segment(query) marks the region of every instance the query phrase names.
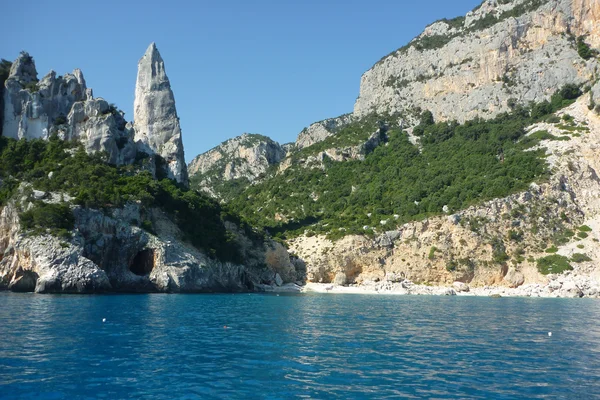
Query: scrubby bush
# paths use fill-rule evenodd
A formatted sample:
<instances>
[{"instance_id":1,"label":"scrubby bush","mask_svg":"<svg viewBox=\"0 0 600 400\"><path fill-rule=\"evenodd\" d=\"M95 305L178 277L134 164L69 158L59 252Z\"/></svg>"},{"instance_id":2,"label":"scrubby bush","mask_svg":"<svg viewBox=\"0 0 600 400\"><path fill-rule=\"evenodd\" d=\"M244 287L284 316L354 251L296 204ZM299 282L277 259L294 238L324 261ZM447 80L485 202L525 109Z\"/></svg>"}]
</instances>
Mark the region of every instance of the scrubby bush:
<instances>
[{"instance_id":1,"label":"scrubby bush","mask_svg":"<svg viewBox=\"0 0 600 400\"><path fill-rule=\"evenodd\" d=\"M584 40L584 36L579 36L577 39L577 43L576 43L579 56L584 59L587 60L591 58L596 54L587 44Z\"/></svg>"},{"instance_id":2,"label":"scrubby bush","mask_svg":"<svg viewBox=\"0 0 600 400\"><path fill-rule=\"evenodd\" d=\"M592 227L591 229L590 227L586 225L583 225L578 228L578 230L581 232L590 232L592 231Z\"/></svg>"},{"instance_id":3,"label":"scrubby bush","mask_svg":"<svg viewBox=\"0 0 600 400\"><path fill-rule=\"evenodd\" d=\"M495 263L501 264L508 260L510 257L507 255L505 246L501 238L493 238L491 242L492 250L492 258Z\"/></svg>"},{"instance_id":4,"label":"scrubby bush","mask_svg":"<svg viewBox=\"0 0 600 400\"><path fill-rule=\"evenodd\" d=\"M555 246L551 246L551 247L546 249L545 252L551 254L553 254L558 252L558 248Z\"/></svg>"},{"instance_id":5,"label":"scrubby bush","mask_svg":"<svg viewBox=\"0 0 600 400\"><path fill-rule=\"evenodd\" d=\"M523 234L524 233L513 230L509 230L508 236L511 241L519 242L523 240Z\"/></svg>"},{"instance_id":6,"label":"scrubby bush","mask_svg":"<svg viewBox=\"0 0 600 400\"><path fill-rule=\"evenodd\" d=\"M569 259L567 257L555 254L548 256L544 257L537 260L537 266L539 272L545 275L550 274L558 274L573 269L569 263Z\"/></svg>"},{"instance_id":7,"label":"scrubby bush","mask_svg":"<svg viewBox=\"0 0 600 400\"><path fill-rule=\"evenodd\" d=\"M588 256L586 254L580 253L574 253L571 258L571 261L577 263L592 261L592 259Z\"/></svg>"},{"instance_id":8,"label":"scrubby bush","mask_svg":"<svg viewBox=\"0 0 600 400\"><path fill-rule=\"evenodd\" d=\"M60 125L65 124L67 123L67 119L64 115L60 115L54 120L54 124L56 125Z\"/></svg>"},{"instance_id":9,"label":"scrubby bush","mask_svg":"<svg viewBox=\"0 0 600 400\"><path fill-rule=\"evenodd\" d=\"M428 256L429 261L430 260L434 260L435 258L435 254L437 250L438 249L434 246L433 245L430 249Z\"/></svg>"},{"instance_id":10,"label":"scrubby bush","mask_svg":"<svg viewBox=\"0 0 600 400\"><path fill-rule=\"evenodd\" d=\"M72 211L68 204L62 203L54 204L50 204L42 202L37 202L31 209L20 214L20 221L23 228L27 230L31 230L37 234L47 232L61 236L67 236L69 231L73 229L75 219Z\"/></svg>"}]
</instances>

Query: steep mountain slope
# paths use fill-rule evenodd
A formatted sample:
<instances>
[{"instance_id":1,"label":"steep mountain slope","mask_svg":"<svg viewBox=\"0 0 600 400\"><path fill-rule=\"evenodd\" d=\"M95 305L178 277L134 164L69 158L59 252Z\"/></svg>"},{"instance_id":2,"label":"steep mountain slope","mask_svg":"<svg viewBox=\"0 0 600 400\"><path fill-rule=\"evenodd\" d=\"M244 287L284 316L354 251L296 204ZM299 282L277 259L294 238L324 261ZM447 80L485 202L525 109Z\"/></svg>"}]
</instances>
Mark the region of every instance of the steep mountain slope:
<instances>
[{"instance_id":1,"label":"steep mountain slope","mask_svg":"<svg viewBox=\"0 0 600 400\"><path fill-rule=\"evenodd\" d=\"M512 293L528 296L598 297L600 293L600 182L597 173L600 163L596 150L600 145L600 116L588 108L588 99L584 96L576 103L560 111L556 123L542 122L529 126L527 137L545 137L534 146L545 151L551 174L538 184L532 183L522 192L445 215L408 223L382 227L375 236L351 235L333 242L322 235L303 235L289 241L291 251L306 261L308 269L308 280L314 282L361 283L385 291L391 283L406 281L403 288L410 288L411 282L444 285L459 281L475 286L498 285L520 289Z\"/></svg>"},{"instance_id":2,"label":"steep mountain slope","mask_svg":"<svg viewBox=\"0 0 600 400\"><path fill-rule=\"evenodd\" d=\"M295 254L306 262L309 281L326 283L388 285L407 280L430 284L449 284L456 280L477 286L502 285L521 288L523 295L597 296L600 291L598 269L591 263L600 253L595 231L598 212L592 193L597 193L596 160L590 157L586 146L596 147L600 93L598 49L600 45L600 3L596 0L487 0L463 18L438 21L404 47L385 57L362 76L360 94L352 114L316 123L303 130L283 161L251 185L242 183L229 193L230 206L252 223L285 240Z\"/></svg>"}]
</instances>

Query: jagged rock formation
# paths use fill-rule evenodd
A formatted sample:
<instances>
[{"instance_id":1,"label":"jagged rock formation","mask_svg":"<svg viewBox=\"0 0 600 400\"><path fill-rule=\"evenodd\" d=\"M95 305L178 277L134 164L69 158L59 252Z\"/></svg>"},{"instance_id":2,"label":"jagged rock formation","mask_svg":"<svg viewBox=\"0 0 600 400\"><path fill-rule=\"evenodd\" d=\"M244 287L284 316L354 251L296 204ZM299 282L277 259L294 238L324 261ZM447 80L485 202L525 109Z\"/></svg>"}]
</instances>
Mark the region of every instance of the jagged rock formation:
<instances>
[{"instance_id":1,"label":"jagged rock formation","mask_svg":"<svg viewBox=\"0 0 600 400\"><path fill-rule=\"evenodd\" d=\"M352 114L346 114L339 117L328 119L314 123L300 132L296 141L296 148L301 149L322 141L328 137L332 136L340 128L345 125L346 125L352 121Z\"/></svg>"},{"instance_id":2,"label":"jagged rock formation","mask_svg":"<svg viewBox=\"0 0 600 400\"><path fill-rule=\"evenodd\" d=\"M72 107L67 117L66 129L60 125L55 128L61 137L68 140L80 140L88 153L93 153L100 149L108 154L108 162L117 165L124 165L132 163L136 157L137 150L133 140L133 130L130 124L125 121L123 114L107 103L104 99L96 98L81 102L76 102Z\"/></svg>"},{"instance_id":3,"label":"jagged rock formation","mask_svg":"<svg viewBox=\"0 0 600 400\"><path fill-rule=\"evenodd\" d=\"M359 95L353 113L358 117L374 112L404 113L416 108L431 110L437 120L467 120L477 116L487 118L509 109L512 102L525 103L547 99L561 86L569 83L580 84L590 81L597 73L598 61L593 57L587 60L578 55L576 39L581 36L589 46L600 47L600 5L597 0L517 0L509 2L486 0L480 7L463 18L434 23L408 45L384 58L362 76Z\"/></svg>"},{"instance_id":4,"label":"jagged rock formation","mask_svg":"<svg viewBox=\"0 0 600 400\"><path fill-rule=\"evenodd\" d=\"M467 120L477 117L490 118L517 105L546 100L567 83L591 87L589 94L561 113L574 115L580 126L565 128L559 123L537 124L531 130L546 130L562 140L544 140L553 174L548 184L532 185L528 191L493 201L447 216L437 217L396 227L393 220L382 220L376 238L352 235L334 242L310 232L288 242L291 251L305 261L308 281L344 284L385 285L407 281L448 285L458 281L474 286L496 285L523 289L522 296L600 296L600 270L596 266L599 259L600 207L598 201L597 158L591 150L600 146L599 132L600 88L596 50L600 47L600 3L596 0L487 0L463 18L439 21L431 25L408 45L384 58L362 76L360 94L352 114L316 123L301 132L294 148L279 165L280 172L295 165L325 168L325 161L361 160L369 148L383 144L386 138L374 129L366 142L364 132L359 136L362 141L350 144L344 128L375 114L391 114L401 130L416 125L422 110L430 110L436 120ZM573 233L583 223L594 229L589 238L559 244L558 255L568 258L583 252L593 261L572 262L574 270L570 275L540 275L535 261L545 256L544 240L551 241L560 230ZM521 240L506 239L512 231L523 231ZM565 139L563 128L582 133ZM419 145L419 139L408 130L412 144ZM456 284L453 290L464 291L466 285ZM286 217L276 213L274 219L286 221ZM210 170L210 162L203 167ZM503 259L507 254L514 259Z\"/></svg>"},{"instance_id":5,"label":"jagged rock formation","mask_svg":"<svg viewBox=\"0 0 600 400\"><path fill-rule=\"evenodd\" d=\"M15 291L46 293L92 293L108 291L147 292L208 292L261 290L266 285L277 285L302 279L304 273L300 268L298 274L287 253L280 249L281 245L269 242L258 247L234 226L228 226L244 255L244 265L221 262L211 258L179 239L182 235L177 226L158 209L151 210L148 216L138 204L129 204L122 208L113 210L108 214L102 211L78 207L74 208L75 228L72 239L62 240L51 235L33 236L27 234L20 229L19 211L32 205L25 195L26 184L18 197L2 208L0 216L0 289L5 288ZM157 233L153 234L138 227L143 218L150 219ZM61 196L56 193L40 193L46 202L58 202Z\"/></svg>"},{"instance_id":6,"label":"jagged rock formation","mask_svg":"<svg viewBox=\"0 0 600 400\"><path fill-rule=\"evenodd\" d=\"M137 143L141 144L141 149L151 154L158 154L165 162L165 172L168 177L186 185L188 184L188 177L187 168L184 157L184 152L179 121L176 110L174 97L165 69L164 62L155 44L152 43L138 63L138 72L135 91L134 112L134 121L135 139Z\"/></svg>"},{"instance_id":7,"label":"jagged rock formation","mask_svg":"<svg viewBox=\"0 0 600 400\"><path fill-rule=\"evenodd\" d=\"M12 66L9 76L5 83L4 102L3 136L18 139L47 139L51 134L55 133L65 140L79 140L89 153L104 152L108 153L108 161L117 164L128 164L134 161L136 151L133 142L133 132L126 124L122 114L116 108L100 98L94 100L91 89L87 88L82 72L76 68L73 73L58 77L52 70L38 82L34 60L28 53L22 52Z\"/></svg>"},{"instance_id":8,"label":"jagged rock formation","mask_svg":"<svg viewBox=\"0 0 600 400\"><path fill-rule=\"evenodd\" d=\"M222 196L214 191L215 185L224 181L239 179L245 179L250 184L267 171L270 166L277 164L283 160L286 154L286 150L276 142L262 135L250 134L245 134L224 142L218 146L198 156L189 164L188 169L194 187L217 197Z\"/></svg>"},{"instance_id":9,"label":"jagged rock formation","mask_svg":"<svg viewBox=\"0 0 600 400\"><path fill-rule=\"evenodd\" d=\"M2 126L3 136L18 139L47 138L54 133L66 140L80 141L89 153L106 152L110 163L121 165L131 164L135 161L137 152L142 151L150 155L158 154L161 159L153 160L146 166L152 173L156 173L155 160L163 167L166 176L186 185L188 181L179 121L176 111L174 97L164 69L164 63L153 42L140 61L137 80L135 103L135 126L127 123L122 112L101 98L93 98L92 90L87 88L82 72L77 68L70 74L59 76L52 70L38 82L34 59L26 52L21 53L11 68L10 74L5 83L3 98L4 105Z\"/></svg>"},{"instance_id":10,"label":"jagged rock formation","mask_svg":"<svg viewBox=\"0 0 600 400\"><path fill-rule=\"evenodd\" d=\"M51 72L38 82L37 73L33 59L28 53L21 53L11 68L10 74L5 83L5 108L3 126L3 136L19 139L47 138L50 133L51 126L59 116L66 117L75 102L85 101L88 95L86 85L81 71L77 69L71 74L67 74L63 77L57 77L55 71Z\"/></svg>"}]
</instances>

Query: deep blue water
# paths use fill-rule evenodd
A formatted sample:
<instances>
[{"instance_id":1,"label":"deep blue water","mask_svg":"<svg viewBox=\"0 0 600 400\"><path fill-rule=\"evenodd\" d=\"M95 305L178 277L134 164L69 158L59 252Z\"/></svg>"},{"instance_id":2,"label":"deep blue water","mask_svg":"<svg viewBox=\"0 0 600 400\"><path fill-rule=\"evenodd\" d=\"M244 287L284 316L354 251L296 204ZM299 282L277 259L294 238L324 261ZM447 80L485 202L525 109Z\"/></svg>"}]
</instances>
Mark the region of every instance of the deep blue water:
<instances>
[{"instance_id":1,"label":"deep blue water","mask_svg":"<svg viewBox=\"0 0 600 400\"><path fill-rule=\"evenodd\" d=\"M266 295L153 295L61 296L0 293L0 399L146 398L151 399L342 398L528 399L545 398L581 399L600 398L600 301L588 300L443 297L372 296L320 294L284 296Z\"/></svg>"}]
</instances>

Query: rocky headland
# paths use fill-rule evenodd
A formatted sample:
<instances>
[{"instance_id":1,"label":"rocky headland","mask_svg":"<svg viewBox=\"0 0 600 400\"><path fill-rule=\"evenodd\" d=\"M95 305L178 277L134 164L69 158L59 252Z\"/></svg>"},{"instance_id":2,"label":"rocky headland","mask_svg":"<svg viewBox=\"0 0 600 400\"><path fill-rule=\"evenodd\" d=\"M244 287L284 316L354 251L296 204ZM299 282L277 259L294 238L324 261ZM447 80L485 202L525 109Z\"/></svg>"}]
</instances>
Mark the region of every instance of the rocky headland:
<instances>
[{"instance_id":1,"label":"rocky headland","mask_svg":"<svg viewBox=\"0 0 600 400\"><path fill-rule=\"evenodd\" d=\"M174 98L162 58L153 42L139 62L134 109L134 122L127 122L116 106L100 98L94 98L79 69L59 77L53 70L39 81L33 58L24 52L13 62L3 87L2 155L3 165L0 183L4 200L0 208L0 288L23 292L54 293L141 292L207 292L260 290L261 285L274 285L303 280L303 271L298 271L281 245L243 226L235 217L221 218L221 208L187 188L188 179L180 128ZM20 150L38 153L30 163ZM78 170L68 172L71 164L78 166ZM217 247L220 242L226 242L221 252ZM101 183L111 173L114 179ZM124 186L118 180L131 183ZM191 217L199 220L184 221Z\"/></svg>"}]
</instances>

